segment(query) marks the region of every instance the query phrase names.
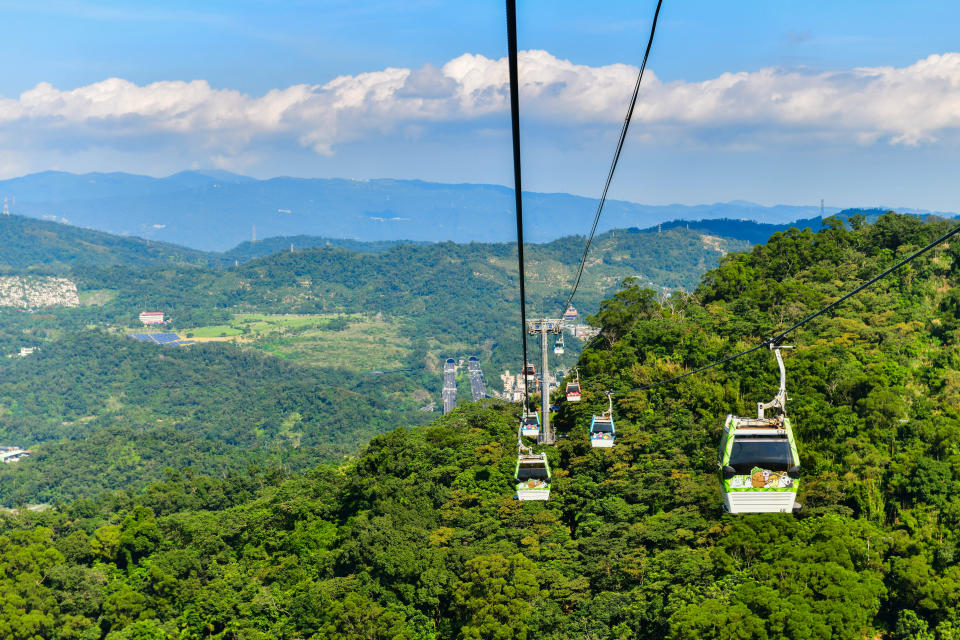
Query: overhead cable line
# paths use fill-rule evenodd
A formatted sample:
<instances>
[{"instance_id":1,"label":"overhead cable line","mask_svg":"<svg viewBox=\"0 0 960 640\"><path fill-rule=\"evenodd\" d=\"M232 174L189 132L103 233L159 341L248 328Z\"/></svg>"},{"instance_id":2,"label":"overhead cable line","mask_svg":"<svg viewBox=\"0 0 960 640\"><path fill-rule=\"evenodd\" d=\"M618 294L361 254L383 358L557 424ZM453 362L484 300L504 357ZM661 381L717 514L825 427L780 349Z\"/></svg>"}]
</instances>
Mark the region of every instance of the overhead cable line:
<instances>
[{"instance_id":1,"label":"overhead cable line","mask_svg":"<svg viewBox=\"0 0 960 640\"><path fill-rule=\"evenodd\" d=\"M508 47L508 59L510 91L515 198L518 256L518 262L523 360L523 368L521 372L524 382L524 407L529 395L526 371L528 363L528 351L527 347L524 251L522 211L522 190L519 115L519 99L516 8L516 0L506 0Z\"/></svg>"},{"instance_id":2,"label":"overhead cable line","mask_svg":"<svg viewBox=\"0 0 960 640\"><path fill-rule=\"evenodd\" d=\"M771 348L782 343L787 335L821 315L829 311L848 299L950 238L960 232L960 225L958 225L940 237L896 264L888 268L866 282L844 295L840 298L801 320L792 326L778 334L746 350L699 368L659 382L619 392L615 395L621 395L635 391L642 391L651 389L671 383L721 365L763 348Z\"/></svg>"},{"instance_id":3,"label":"overhead cable line","mask_svg":"<svg viewBox=\"0 0 960 640\"><path fill-rule=\"evenodd\" d=\"M663 0L658 0L645 51L625 119L623 123L615 152L610 167L589 235L585 244L574 284L561 312L561 319L568 310L578 289L588 255L614 174L624 145L637 100L642 79L652 46L661 6ZM515 150L519 147L515 141Z\"/></svg>"}]
</instances>

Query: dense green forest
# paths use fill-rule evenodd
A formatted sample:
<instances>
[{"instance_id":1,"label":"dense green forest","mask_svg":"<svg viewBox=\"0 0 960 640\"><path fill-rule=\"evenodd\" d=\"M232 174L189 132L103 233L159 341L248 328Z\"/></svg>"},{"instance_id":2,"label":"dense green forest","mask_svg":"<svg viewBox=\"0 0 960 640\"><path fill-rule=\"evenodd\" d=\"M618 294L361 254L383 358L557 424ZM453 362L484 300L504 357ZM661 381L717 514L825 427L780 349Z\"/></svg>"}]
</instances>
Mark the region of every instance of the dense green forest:
<instances>
[{"instance_id":1,"label":"dense green forest","mask_svg":"<svg viewBox=\"0 0 960 640\"><path fill-rule=\"evenodd\" d=\"M249 464L297 469L354 453L373 436L401 425L423 424L432 415L416 410L440 394L440 363L448 356L480 355L492 389L501 370L515 367L517 305L504 302L516 300L515 248L508 244L411 244L326 241L312 249L278 253L235 266L234 258L10 215L0 220L5 240L0 269L9 274L58 273L76 281L84 305L74 308L0 309L0 355L16 354L21 347L40 347L35 356L0 360L0 444L33 447L37 453L16 467L0 467L0 505L68 500L120 487L138 487L161 476L164 467L194 466L201 472L245 469ZM341 355L335 365L323 365L328 342L315 340L298 351L304 331L290 330L281 335L245 336L243 346L197 344L184 351L163 350L122 338L118 333L140 325L136 316L143 309L164 309L173 329L186 334L194 327L231 325L239 313L385 316L389 335L362 334L356 361ZM596 239L596 261L584 283L582 309L592 309L626 275L646 272L661 286L691 286L697 274L716 264L723 251L745 247L745 243L679 230L666 233L610 232ZM559 306L559 287L567 285L582 239L573 237L531 247L531 292L539 309ZM236 250L236 258L254 256L266 246L284 248L272 240ZM560 365L572 366L581 345L572 339ZM470 396L466 379L461 383L462 400ZM295 238L304 247L311 239Z\"/></svg>"},{"instance_id":2,"label":"dense green forest","mask_svg":"<svg viewBox=\"0 0 960 640\"><path fill-rule=\"evenodd\" d=\"M0 574L0 635L11 638L159 639L384 638L664 638L675 640L709 638L954 640L960 636L960 402L960 280L958 244L944 245L792 335L796 348L787 355L789 411L798 434L803 473L800 514L724 515L715 472L716 441L726 413L750 414L776 390L777 375L771 354L761 350L719 368L646 393L630 389L715 360L766 339L944 232L948 223L887 214L871 226L854 216L849 229L829 218L820 232L789 230L746 253L729 255L693 292L664 299L630 280L594 316L603 331L580 358L584 402L560 405L558 445L547 450L556 473L549 503L520 503L511 496L518 408L491 401L468 405L429 425L377 435L355 460L291 475L261 470L206 475L173 470L140 492L122 491L36 513L19 510L0 519L3 570ZM618 439L614 449L591 450L585 436L590 413L600 410L607 389L614 391Z\"/></svg>"},{"instance_id":3,"label":"dense green forest","mask_svg":"<svg viewBox=\"0 0 960 640\"><path fill-rule=\"evenodd\" d=\"M138 309L165 309L176 327L224 324L237 312L316 314L345 313L379 314L409 319L404 334L409 340L434 339L440 346L471 345L474 351L486 342L495 345L484 363L489 376L513 364L516 337L511 329L519 315L516 305L517 295L515 246L508 244L468 244L441 243L426 245L401 245L374 254L330 247L278 253L225 269L211 269L182 264L148 270L94 266L74 269L79 285L84 289L112 292L112 299L92 312L99 322L134 327ZM679 229L663 232L611 231L596 238L592 261L580 289L579 303L584 310L595 310L603 298L614 291L624 277L637 276L659 290L692 289L701 273L716 265L723 253L746 248L748 243ZM542 245L530 245L527 259L530 303L542 313L558 313L581 253L583 238L572 236ZM449 353L437 348L435 356L445 358Z\"/></svg>"},{"instance_id":4,"label":"dense green forest","mask_svg":"<svg viewBox=\"0 0 960 640\"><path fill-rule=\"evenodd\" d=\"M133 376L114 378L97 392L79 376L51 372L153 370L160 354L155 346L125 347L86 335L91 327L117 332L138 327L138 313L145 309L165 311L171 328L186 335L198 327L220 327L208 335L247 330L237 319L240 314L312 314L318 327L341 313L363 316L369 329L357 317L336 321L355 325L356 357L328 349L330 341L298 329L242 336L244 346L236 353L231 346L216 347L240 364L252 349L289 359L307 380L320 379L332 390L351 389L359 401L332 409L330 442L305 441L298 452L305 461L307 447L325 447L319 458L353 452L372 435L402 424L422 423L431 417L415 410L440 394L440 364L446 357L480 356L491 389L499 387L498 375L505 369L516 370L517 300L515 247L509 244L417 244L361 243L282 252L236 265L221 254L207 254L45 222L10 216L11 248L0 259L8 273L58 272L76 281L83 306L72 308L0 309L0 354L13 354L23 347L40 347L38 359L52 370L13 360L0 361L0 398L6 408L0 421L0 444L30 446L43 442L42 452L0 488L0 505L75 497L78 491L95 491L98 477L107 488L148 468L141 481L156 478L166 460L174 467L193 459L237 460L231 468L238 468L276 443L235 441L221 417L204 424L205 413L187 406L179 394L193 401L194 390L164 394L165 383ZM692 287L700 273L716 265L723 252L747 247L745 242L678 229L665 232L615 231L598 236L578 303L582 312L593 311L625 276L641 274L661 291ZM582 238L571 237L528 248L529 290L534 311L558 313L582 246ZM57 461L70 454L95 461L92 441L80 439L108 427L121 444L133 428L142 440L158 444L119 471L103 472L112 462L84 465L82 473L72 478ZM203 427L182 426L192 440L188 447L164 447L150 430L187 417ZM199 405L236 404L222 394L247 392L222 386L215 372L190 377L191 384L211 380ZM77 416L13 411L19 405L58 407L80 395L85 403ZM106 409L130 385L134 395L151 388L152 397L123 402L120 414ZM553 360L555 367L573 366L582 343L571 338L565 356ZM193 455L193 450L213 442L233 449L208 456ZM238 248L238 256L257 254L259 246ZM395 371L386 378L371 379L373 371ZM163 353L177 363L184 356ZM166 401L176 415L166 416ZM191 347L203 353L215 347ZM76 440L68 449L64 437ZM295 393L311 393L305 385ZM141 401L147 409L133 409Z\"/></svg>"},{"instance_id":5,"label":"dense green forest","mask_svg":"<svg viewBox=\"0 0 960 640\"><path fill-rule=\"evenodd\" d=\"M0 273L29 271L33 272L63 274L78 266L99 266L118 265L143 268L179 263L211 265L227 262L224 256L172 244L116 235L55 222L39 220L15 215L0 216L0 235L3 239L3 254L0 258Z\"/></svg>"},{"instance_id":6,"label":"dense green forest","mask_svg":"<svg viewBox=\"0 0 960 640\"><path fill-rule=\"evenodd\" d=\"M364 253L379 253L401 245L429 245L431 242L402 240L363 241L342 238L329 238L321 236L303 235L269 237L262 240L242 242L232 249L223 253L224 258L238 260L243 262L251 259L265 257L280 252L289 251L292 245L295 251L320 247L338 247L350 251Z\"/></svg>"},{"instance_id":7,"label":"dense green forest","mask_svg":"<svg viewBox=\"0 0 960 640\"><path fill-rule=\"evenodd\" d=\"M207 473L256 465L294 470L337 459L355 451L373 436L403 424L422 424L430 418L402 393L406 382L395 375L363 376L347 371L298 366L253 349L221 344L197 344L188 349L164 348L91 329L49 343L31 357L8 359L0 383L0 442L35 447L36 454L14 465L0 465L0 504L70 500L121 487L138 487L162 477L164 469L189 467Z\"/></svg>"}]
</instances>

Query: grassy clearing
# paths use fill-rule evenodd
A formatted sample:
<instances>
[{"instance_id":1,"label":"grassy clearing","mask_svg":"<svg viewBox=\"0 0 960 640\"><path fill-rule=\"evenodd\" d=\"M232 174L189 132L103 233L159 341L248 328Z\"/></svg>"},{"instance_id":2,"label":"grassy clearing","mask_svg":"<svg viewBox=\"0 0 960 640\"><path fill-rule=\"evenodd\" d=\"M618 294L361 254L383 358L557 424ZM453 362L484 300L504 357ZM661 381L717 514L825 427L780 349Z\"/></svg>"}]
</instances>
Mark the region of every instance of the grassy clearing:
<instances>
[{"instance_id":1,"label":"grassy clearing","mask_svg":"<svg viewBox=\"0 0 960 640\"><path fill-rule=\"evenodd\" d=\"M260 343L261 347L279 356L296 360L316 366L337 367L361 371L394 369L404 367L410 354L410 341L401 335L402 325L398 322L372 318L351 318L344 330L304 329L289 337L268 338Z\"/></svg>"},{"instance_id":2,"label":"grassy clearing","mask_svg":"<svg viewBox=\"0 0 960 640\"><path fill-rule=\"evenodd\" d=\"M240 336L243 332L241 328L225 325L217 325L197 328L188 330L186 333L192 334L192 337L202 338L225 337Z\"/></svg>"},{"instance_id":3,"label":"grassy clearing","mask_svg":"<svg viewBox=\"0 0 960 640\"><path fill-rule=\"evenodd\" d=\"M108 289L92 289L88 290L82 290L78 291L78 295L81 306L102 306L115 298L117 294L116 290Z\"/></svg>"},{"instance_id":4,"label":"grassy clearing","mask_svg":"<svg viewBox=\"0 0 960 640\"><path fill-rule=\"evenodd\" d=\"M352 314L309 315L240 313L235 315L229 324L194 328L184 331L199 339L225 336L244 341L280 357L297 360L304 364L327 367L341 367L353 370L384 370L404 367L411 352L410 340L402 335L403 321Z\"/></svg>"}]
</instances>

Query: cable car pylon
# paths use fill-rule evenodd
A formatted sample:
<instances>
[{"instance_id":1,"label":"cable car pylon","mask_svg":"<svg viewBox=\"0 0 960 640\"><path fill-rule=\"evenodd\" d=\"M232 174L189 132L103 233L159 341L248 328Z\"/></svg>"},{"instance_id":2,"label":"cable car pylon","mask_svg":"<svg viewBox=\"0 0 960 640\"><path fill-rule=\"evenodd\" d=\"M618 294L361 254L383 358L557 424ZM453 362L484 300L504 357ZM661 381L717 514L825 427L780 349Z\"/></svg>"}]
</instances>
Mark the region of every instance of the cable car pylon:
<instances>
[{"instance_id":1,"label":"cable car pylon","mask_svg":"<svg viewBox=\"0 0 960 640\"><path fill-rule=\"evenodd\" d=\"M550 418L549 381L549 371L548 356L550 349L548 336L555 335L562 335L562 320L554 318L541 318L532 320L528 320L526 330L529 335L540 335L541 341L542 367L541 372L541 390L542 426L538 440L540 444L551 445L555 443L555 434L552 428Z\"/></svg>"}]
</instances>

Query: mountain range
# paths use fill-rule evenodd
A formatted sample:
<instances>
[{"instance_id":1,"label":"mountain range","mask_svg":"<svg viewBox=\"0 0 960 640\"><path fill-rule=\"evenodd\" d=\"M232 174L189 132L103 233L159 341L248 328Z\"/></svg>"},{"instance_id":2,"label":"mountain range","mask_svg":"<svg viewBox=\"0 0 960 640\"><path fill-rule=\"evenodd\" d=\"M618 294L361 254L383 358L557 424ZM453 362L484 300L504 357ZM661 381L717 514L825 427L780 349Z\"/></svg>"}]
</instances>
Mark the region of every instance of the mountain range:
<instances>
[{"instance_id":1,"label":"mountain range","mask_svg":"<svg viewBox=\"0 0 960 640\"><path fill-rule=\"evenodd\" d=\"M221 171L186 171L162 178L122 173L75 174L49 171L0 181L0 195L9 197L14 213L103 231L181 245L207 251L223 251L256 237L311 235L368 242L407 240L414 241L499 242L512 240L515 233L512 190L502 186L478 184L442 184L413 180L370 180L279 178L261 180ZM743 201L697 205L647 205L608 199L598 230L651 227L671 220L746 220L777 225L820 215L819 206L765 206ZM598 203L595 199L566 194L526 192L524 196L526 238L534 243L585 232ZM822 210L827 216L841 211L833 206Z\"/></svg>"}]
</instances>

